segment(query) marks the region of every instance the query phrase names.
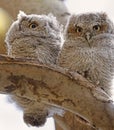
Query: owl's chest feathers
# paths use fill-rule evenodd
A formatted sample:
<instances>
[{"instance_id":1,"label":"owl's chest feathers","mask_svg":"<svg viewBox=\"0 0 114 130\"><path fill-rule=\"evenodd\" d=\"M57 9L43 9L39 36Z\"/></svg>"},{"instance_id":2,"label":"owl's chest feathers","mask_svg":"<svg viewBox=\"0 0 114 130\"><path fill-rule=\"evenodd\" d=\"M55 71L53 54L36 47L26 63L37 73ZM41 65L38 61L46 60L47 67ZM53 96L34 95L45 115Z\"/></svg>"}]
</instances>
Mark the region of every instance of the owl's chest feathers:
<instances>
[{"instance_id":1,"label":"owl's chest feathers","mask_svg":"<svg viewBox=\"0 0 114 130\"><path fill-rule=\"evenodd\" d=\"M74 51L72 51L71 55L70 52L68 57L70 57L72 55L74 59L75 63L75 66L80 67L82 67L82 69L88 69L92 68L92 69L97 67L104 66L107 64L110 64L107 62L110 62L111 58L111 52L110 50L100 49L92 48L86 49L88 48L82 49L83 48L79 48L75 49Z\"/></svg>"},{"instance_id":2,"label":"owl's chest feathers","mask_svg":"<svg viewBox=\"0 0 114 130\"><path fill-rule=\"evenodd\" d=\"M54 44L56 43L54 40L54 42L46 40L45 41L44 43L43 39L38 39L30 38L26 37L28 38L15 39L11 46L11 49L9 51L9 55L11 56L24 58L28 58L38 60L42 63L55 63L57 55L58 52L60 47L59 46L59 45Z\"/></svg>"},{"instance_id":3,"label":"owl's chest feathers","mask_svg":"<svg viewBox=\"0 0 114 130\"><path fill-rule=\"evenodd\" d=\"M71 51L69 47L69 51L67 48L67 52L65 50L63 51L67 53L65 53L61 56L62 59L60 63L62 67L65 67L73 71L79 72L81 74L85 77L89 79L96 84L98 81L101 86L110 86L111 81L113 77L114 70L113 63L112 50L108 49L107 50L103 49L92 48L88 49L80 48L81 49L77 48L76 50L76 48Z\"/></svg>"},{"instance_id":4,"label":"owl's chest feathers","mask_svg":"<svg viewBox=\"0 0 114 130\"><path fill-rule=\"evenodd\" d=\"M72 48L67 49L69 48L64 48L63 53L61 57L62 60L60 61L61 66L68 68L71 70L80 72L84 73L82 72L88 72L89 77L93 76L91 75L94 75L95 80L97 80L97 78L102 79L102 77L106 77L108 80L110 76L111 77L112 77L113 71L113 61L114 57L112 56L113 51L112 49L98 48L92 47L94 48L76 48L70 47Z\"/></svg>"},{"instance_id":5,"label":"owl's chest feathers","mask_svg":"<svg viewBox=\"0 0 114 130\"><path fill-rule=\"evenodd\" d=\"M76 54L74 54L78 63L78 60L80 62L84 62L88 64L94 64L100 61L102 60L100 59L105 59L106 60L108 58L106 54L105 53L108 53L104 50L102 51L99 49L100 50L96 49L92 48L94 49L91 48L91 49L84 48L86 49L82 49L76 48L78 49L75 49L74 53ZM106 55L106 58L105 56Z\"/></svg>"}]
</instances>

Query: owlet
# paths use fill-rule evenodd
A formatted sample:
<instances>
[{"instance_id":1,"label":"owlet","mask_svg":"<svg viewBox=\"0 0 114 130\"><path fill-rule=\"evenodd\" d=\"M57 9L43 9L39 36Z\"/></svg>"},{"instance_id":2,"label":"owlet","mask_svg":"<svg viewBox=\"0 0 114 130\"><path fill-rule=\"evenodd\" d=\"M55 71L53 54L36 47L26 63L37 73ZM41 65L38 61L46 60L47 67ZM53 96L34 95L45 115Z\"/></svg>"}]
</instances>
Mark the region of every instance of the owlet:
<instances>
[{"instance_id":1,"label":"owlet","mask_svg":"<svg viewBox=\"0 0 114 130\"><path fill-rule=\"evenodd\" d=\"M61 52L58 59L58 64L63 67L66 68L70 69L72 71L76 71L78 72L94 83L99 88L106 93L109 97L112 96L112 92L113 88L112 85L112 81L114 73L114 26L112 22L105 13L84 13L86 14L72 15L70 18L67 25L65 33L66 35L66 39Z\"/></svg>"},{"instance_id":2,"label":"owlet","mask_svg":"<svg viewBox=\"0 0 114 130\"><path fill-rule=\"evenodd\" d=\"M35 15L37 14L26 15L24 12L20 11L20 12L17 19L11 26L7 33L6 38L6 42L8 53L9 56L19 58L28 58L32 60L40 61L41 63L48 64L55 64L58 56L58 54L62 46L63 42L63 31L62 27L58 22L54 16L50 14L48 15ZM57 108L45 107L45 105L39 102L35 102L25 98L14 96L10 97L17 103L19 107L21 107L24 112L24 121L28 124L32 125L33 126L39 126L44 124L46 120L46 117L52 116L57 110Z\"/></svg>"}]
</instances>

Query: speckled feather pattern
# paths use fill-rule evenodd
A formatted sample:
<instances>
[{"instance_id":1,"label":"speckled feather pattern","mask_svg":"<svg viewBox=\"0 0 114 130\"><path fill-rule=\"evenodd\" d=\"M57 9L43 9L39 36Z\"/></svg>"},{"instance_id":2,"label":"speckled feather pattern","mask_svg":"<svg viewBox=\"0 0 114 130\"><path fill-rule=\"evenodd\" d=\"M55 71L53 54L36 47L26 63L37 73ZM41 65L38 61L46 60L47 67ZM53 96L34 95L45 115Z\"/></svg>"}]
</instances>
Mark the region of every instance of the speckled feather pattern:
<instances>
[{"instance_id":1,"label":"speckled feather pattern","mask_svg":"<svg viewBox=\"0 0 114 130\"><path fill-rule=\"evenodd\" d=\"M38 60L43 63L55 63L57 57L63 43L62 26L57 21L55 17L50 14L48 16L44 15L36 15L34 14L28 15L21 13L18 16L18 20L13 23L7 33L6 38L6 42L8 53L9 56L25 58L29 58ZM30 24L32 24L32 23L38 26L34 29L30 28Z\"/></svg>"},{"instance_id":2,"label":"speckled feather pattern","mask_svg":"<svg viewBox=\"0 0 114 130\"><path fill-rule=\"evenodd\" d=\"M98 14L89 13L86 14L76 15L71 16L71 17L67 26L66 32L66 39L61 52L58 59L58 64L63 67L78 72L83 75L92 82L99 87L101 87L104 91L110 95L112 95L111 89L112 91L114 88L112 85L112 81L114 74L114 31L113 33L114 28L112 22L108 19L106 15L98 13ZM93 32L91 28L95 23L105 26L101 32ZM74 26L78 24L83 28L83 32L79 35L77 33ZM92 37L88 43L84 36L86 33L86 31L90 32L90 35L92 32Z\"/></svg>"}]
</instances>

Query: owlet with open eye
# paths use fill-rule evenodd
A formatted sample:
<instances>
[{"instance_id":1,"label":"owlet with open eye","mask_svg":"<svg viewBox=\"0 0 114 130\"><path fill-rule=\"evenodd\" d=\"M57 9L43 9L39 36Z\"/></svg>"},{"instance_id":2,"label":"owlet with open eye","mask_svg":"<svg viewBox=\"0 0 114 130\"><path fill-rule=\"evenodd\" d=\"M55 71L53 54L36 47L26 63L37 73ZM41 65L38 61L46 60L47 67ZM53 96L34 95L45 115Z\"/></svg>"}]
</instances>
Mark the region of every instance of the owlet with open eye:
<instances>
[{"instance_id":1,"label":"owlet with open eye","mask_svg":"<svg viewBox=\"0 0 114 130\"><path fill-rule=\"evenodd\" d=\"M63 46L63 48L59 56L58 63L62 67L70 69L70 70L79 72L81 74L91 81L97 86L98 86L98 90L99 90L107 94L108 97L112 96L112 91L114 87L112 87L112 81L114 74L114 26L112 22L105 13L84 13L86 14L72 15L70 18L66 28L66 40Z\"/></svg>"},{"instance_id":2,"label":"owlet with open eye","mask_svg":"<svg viewBox=\"0 0 114 130\"><path fill-rule=\"evenodd\" d=\"M8 53L8 55L13 57L28 58L37 60L43 63L50 64L55 64L57 57L63 43L62 27L58 22L55 17L51 14L47 15L49 16L43 15L34 15L36 14L26 15L24 12L20 11L18 18L11 26L6 36L6 42Z\"/></svg>"},{"instance_id":3,"label":"owlet with open eye","mask_svg":"<svg viewBox=\"0 0 114 130\"><path fill-rule=\"evenodd\" d=\"M63 31L62 27L58 22L55 17L51 14L47 15L35 15L37 14L26 15L24 12L20 11L18 18L11 26L6 36L6 42L8 53L9 56L19 58L28 58L32 60L35 60L45 64L55 64L58 56L58 54L61 49L63 42ZM44 124L46 120L46 117L52 116L55 113L59 113L59 111L49 106L48 107L43 104L42 103L33 101L25 98L14 96L10 97L16 102L18 106L22 108L24 115L23 117L26 124L29 124L33 126L39 126Z\"/></svg>"}]
</instances>

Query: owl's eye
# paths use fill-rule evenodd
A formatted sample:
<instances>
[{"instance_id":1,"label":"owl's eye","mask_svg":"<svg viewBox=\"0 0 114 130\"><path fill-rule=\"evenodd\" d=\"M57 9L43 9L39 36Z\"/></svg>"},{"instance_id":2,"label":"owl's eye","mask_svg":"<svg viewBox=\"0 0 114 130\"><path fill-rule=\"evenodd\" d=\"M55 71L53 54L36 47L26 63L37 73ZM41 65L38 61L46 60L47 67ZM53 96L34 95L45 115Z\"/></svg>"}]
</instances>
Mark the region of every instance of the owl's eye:
<instances>
[{"instance_id":1,"label":"owl's eye","mask_svg":"<svg viewBox=\"0 0 114 130\"><path fill-rule=\"evenodd\" d=\"M81 28L82 27L76 26L75 30L77 33L81 33L83 29Z\"/></svg>"},{"instance_id":2,"label":"owl's eye","mask_svg":"<svg viewBox=\"0 0 114 130\"><path fill-rule=\"evenodd\" d=\"M100 31L101 30L101 26L99 25L94 25L93 28L94 31Z\"/></svg>"},{"instance_id":3,"label":"owl's eye","mask_svg":"<svg viewBox=\"0 0 114 130\"><path fill-rule=\"evenodd\" d=\"M32 29L33 29L37 27L39 25L35 23L32 23L28 26Z\"/></svg>"}]
</instances>

